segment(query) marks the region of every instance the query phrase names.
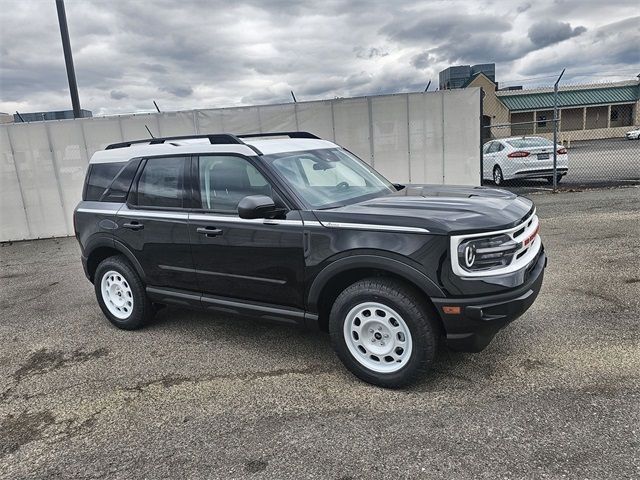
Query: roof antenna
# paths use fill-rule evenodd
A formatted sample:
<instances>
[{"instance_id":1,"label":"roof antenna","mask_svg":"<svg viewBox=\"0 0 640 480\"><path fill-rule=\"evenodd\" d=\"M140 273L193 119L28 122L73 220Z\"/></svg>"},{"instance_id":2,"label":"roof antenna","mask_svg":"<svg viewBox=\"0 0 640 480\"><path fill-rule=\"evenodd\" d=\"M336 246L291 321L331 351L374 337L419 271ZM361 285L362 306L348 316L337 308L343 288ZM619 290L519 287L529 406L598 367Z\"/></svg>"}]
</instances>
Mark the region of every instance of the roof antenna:
<instances>
[{"instance_id":1,"label":"roof antenna","mask_svg":"<svg viewBox=\"0 0 640 480\"><path fill-rule=\"evenodd\" d=\"M424 91L425 92L427 92L431 84L431 80L430 79Z\"/></svg>"},{"instance_id":2,"label":"roof antenna","mask_svg":"<svg viewBox=\"0 0 640 480\"><path fill-rule=\"evenodd\" d=\"M161 113L161 111L158 106L155 100L153 100L153 103L158 113Z\"/></svg>"},{"instance_id":3,"label":"roof antenna","mask_svg":"<svg viewBox=\"0 0 640 480\"><path fill-rule=\"evenodd\" d=\"M297 103L297 100L293 91L291 90L290 92L293 99L294 103Z\"/></svg>"},{"instance_id":4,"label":"roof antenna","mask_svg":"<svg viewBox=\"0 0 640 480\"><path fill-rule=\"evenodd\" d=\"M155 137L150 130L146 124L145 123L145 127L152 139L155 139Z\"/></svg>"}]
</instances>

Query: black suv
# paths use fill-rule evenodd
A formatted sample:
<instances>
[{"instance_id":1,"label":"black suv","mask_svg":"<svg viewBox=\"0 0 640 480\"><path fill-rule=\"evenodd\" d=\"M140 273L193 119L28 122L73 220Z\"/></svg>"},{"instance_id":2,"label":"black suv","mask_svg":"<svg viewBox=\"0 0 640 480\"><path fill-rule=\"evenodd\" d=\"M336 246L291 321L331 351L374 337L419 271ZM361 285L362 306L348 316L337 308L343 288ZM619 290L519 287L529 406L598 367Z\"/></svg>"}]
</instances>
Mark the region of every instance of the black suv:
<instances>
[{"instance_id":1,"label":"black suv","mask_svg":"<svg viewBox=\"0 0 640 480\"><path fill-rule=\"evenodd\" d=\"M87 173L83 197L74 214L75 231L82 250L82 261L87 278L94 284L99 306L110 321L119 328L136 329L152 318L157 307L168 304L267 319L329 331L335 351L348 369L365 381L385 387L404 386L432 364L441 339L452 348L465 351L482 351L499 329L525 312L539 293L547 260L538 231L538 220L532 201L509 192L488 188L392 184L350 152L304 131L236 136L224 134L163 138L114 144L94 154Z\"/></svg>"}]
</instances>

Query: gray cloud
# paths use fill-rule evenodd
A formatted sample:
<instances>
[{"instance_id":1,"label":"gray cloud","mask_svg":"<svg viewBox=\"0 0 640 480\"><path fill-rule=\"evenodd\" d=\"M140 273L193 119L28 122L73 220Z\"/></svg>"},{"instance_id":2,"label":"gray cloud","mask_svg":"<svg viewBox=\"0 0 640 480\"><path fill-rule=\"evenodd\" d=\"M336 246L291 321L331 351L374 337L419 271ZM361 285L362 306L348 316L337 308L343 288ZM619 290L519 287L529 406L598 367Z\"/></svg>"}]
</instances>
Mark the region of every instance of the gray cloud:
<instances>
[{"instance_id":1,"label":"gray cloud","mask_svg":"<svg viewBox=\"0 0 640 480\"><path fill-rule=\"evenodd\" d=\"M390 54L382 48L375 47L371 47L367 49L363 47L355 47L354 50L357 58L366 59L371 59L375 57L384 57Z\"/></svg>"},{"instance_id":2,"label":"gray cloud","mask_svg":"<svg viewBox=\"0 0 640 480\"><path fill-rule=\"evenodd\" d=\"M128 96L125 92L124 92L117 90L112 90L110 93L110 98L116 100L121 100L129 97Z\"/></svg>"},{"instance_id":3,"label":"gray cloud","mask_svg":"<svg viewBox=\"0 0 640 480\"><path fill-rule=\"evenodd\" d=\"M191 87L184 85L186 86L173 86L161 87L160 90L182 98L190 96L193 92L193 89Z\"/></svg>"},{"instance_id":4,"label":"gray cloud","mask_svg":"<svg viewBox=\"0 0 640 480\"><path fill-rule=\"evenodd\" d=\"M638 29L637 6L632 0L616 0L606 3L596 0L548 0L512 2L489 0L481 5L471 0L454 0L446 2L361 0L329 0L321 5L314 1L274 0L251 0L228 3L222 0L154 0L153 9L141 2L91 0L67 1L66 7L82 106L99 114L151 110L153 98L166 110L289 102L291 89L303 100L420 90L443 69L453 63L497 62L498 80L556 72L560 65L568 67L567 80L575 72L609 71L638 64L637 47ZM70 108L67 82L54 2L38 0L3 0L3 12L0 18L0 111L33 111Z\"/></svg>"},{"instance_id":5,"label":"gray cloud","mask_svg":"<svg viewBox=\"0 0 640 480\"><path fill-rule=\"evenodd\" d=\"M582 26L572 28L570 24L557 21L540 21L533 24L528 31L528 37L536 47L543 47L557 43L579 35L585 32L586 28Z\"/></svg>"}]
</instances>

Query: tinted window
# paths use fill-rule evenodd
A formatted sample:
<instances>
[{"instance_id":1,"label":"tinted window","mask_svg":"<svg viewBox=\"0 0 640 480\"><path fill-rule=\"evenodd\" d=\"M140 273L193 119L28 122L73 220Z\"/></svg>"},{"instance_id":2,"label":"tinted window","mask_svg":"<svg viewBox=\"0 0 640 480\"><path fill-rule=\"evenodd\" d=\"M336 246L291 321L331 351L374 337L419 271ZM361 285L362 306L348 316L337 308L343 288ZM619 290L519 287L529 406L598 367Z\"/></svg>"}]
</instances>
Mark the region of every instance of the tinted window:
<instances>
[{"instance_id":1,"label":"tinted window","mask_svg":"<svg viewBox=\"0 0 640 480\"><path fill-rule=\"evenodd\" d=\"M140 163L140 159L136 159L131 161L123 168L119 172L105 193L101 198L102 201L111 202L124 202L128 194L134 177Z\"/></svg>"},{"instance_id":2,"label":"tinted window","mask_svg":"<svg viewBox=\"0 0 640 480\"><path fill-rule=\"evenodd\" d=\"M179 208L183 206L185 196L184 189L185 168L187 160L185 157L169 157L165 158L156 158L148 159L143 170L138 182L137 193L137 204L140 206L145 206Z\"/></svg>"},{"instance_id":3,"label":"tinted window","mask_svg":"<svg viewBox=\"0 0 640 480\"><path fill-rule=\"evenodd\" d=\"M495 153L501 150L501 145L499 142L495 141L493 142L492 142L489 148L487 153Z\"/></svg>"},{"instance_id":4,"label":"tinted window","mask_svg":"<svg viewBox=\"0 0 640 480\"><path fill-rule=\"evenodd\" d=\"M90 201L99 201L116 176L123 168L126 164L126 162L118 162L114 163L106 163L92 164L88 173L85 195L85 200Z\"/></svg>"},{"instance_id":5,"label":"tinted window","mask_svg":"<svg viewBox=\"0 0 640 480\"><path fill-rule=\"evenodd\" d=\"M237 206L240 200L246 196L253 195L265 195L273 197L272 189L266 180L255 167L243 158L232 156L200 156L199 161L199 173L202 208L222 212L233 213L237 212Z\"/></svg>"}]
</instances>

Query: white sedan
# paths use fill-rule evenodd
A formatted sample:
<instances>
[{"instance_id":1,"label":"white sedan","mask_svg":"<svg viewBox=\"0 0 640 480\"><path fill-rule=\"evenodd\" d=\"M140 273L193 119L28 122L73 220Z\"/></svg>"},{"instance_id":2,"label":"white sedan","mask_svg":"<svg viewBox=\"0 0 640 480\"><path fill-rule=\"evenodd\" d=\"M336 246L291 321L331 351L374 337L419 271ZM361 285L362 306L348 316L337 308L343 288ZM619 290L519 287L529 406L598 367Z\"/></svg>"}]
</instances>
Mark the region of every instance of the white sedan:
<instances>
[{"instance_id":1,"label":"white sedan","mask_svg":"<svg viewBox=\"0 0 640 480\"><path fill-rule=\"evenodd\" d=\"M490 141L483 145L483 180L493 180L496 185L500 185L506 180L526 178L545 178L551 185L553 181L553 158L554 146L553 142L543 137L525 136L521 137L513 137ZM557 183L568 171L568 150L561 145L556 145L557 157Z\"/></svg>"},{"instance_id":2,"label":"white sedan","mask_svg":"<svg viewBox=\"0 0 640 480\"><path fill-rule=\"evenodd\" d=\"M640 127L625 133L625 138L629 140L635 139L636 140L640 140Z\"/></svg>"}]
</instances>

